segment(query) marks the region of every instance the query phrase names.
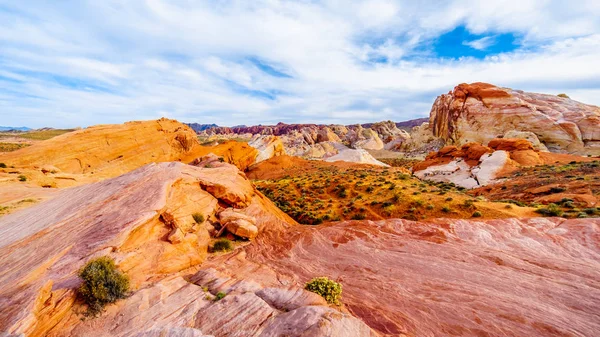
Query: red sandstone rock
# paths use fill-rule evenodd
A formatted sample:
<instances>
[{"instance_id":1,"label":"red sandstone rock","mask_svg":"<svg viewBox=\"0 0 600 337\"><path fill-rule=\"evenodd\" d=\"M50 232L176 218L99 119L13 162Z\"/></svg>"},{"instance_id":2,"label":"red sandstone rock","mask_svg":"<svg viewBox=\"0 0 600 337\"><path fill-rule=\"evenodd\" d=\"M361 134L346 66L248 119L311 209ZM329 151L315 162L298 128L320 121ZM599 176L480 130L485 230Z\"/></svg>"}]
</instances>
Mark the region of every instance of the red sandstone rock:
<instances>
[{"instance_id":1,"label":"red sandstone rock","mask_svg":"<svg viewBox=\"0 0 600 337\"><path fill-rule=\"evenodd\" d=\"M471 84L460 84L447 94L438 97L432 107L430 115L430 125L435 136L459 145L470 142L486 143L494 138L500 137L512 131L532 131L551 151L587 154L600 154L600 108L557 96L532 93L498 87L484 83L473 83Z\"/></svg>"}]
</instances>

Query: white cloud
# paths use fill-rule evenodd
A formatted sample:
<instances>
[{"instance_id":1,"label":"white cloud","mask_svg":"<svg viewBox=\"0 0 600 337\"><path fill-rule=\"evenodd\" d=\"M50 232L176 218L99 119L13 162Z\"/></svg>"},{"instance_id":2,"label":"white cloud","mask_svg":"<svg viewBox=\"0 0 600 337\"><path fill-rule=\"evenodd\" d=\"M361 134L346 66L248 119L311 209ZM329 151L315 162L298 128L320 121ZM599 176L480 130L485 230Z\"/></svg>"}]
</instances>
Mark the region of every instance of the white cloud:
<instances>
[{"instance_id":1,"label":"white cloud","mask_svg":"<svg viewBox=\"0 0 600 337\"><path fill-rule=\"evenodd\" d=\"M354 123L386 119L403 120L427 115L434 98L462 82L484 81L525 90L537 90L551 93L564 92L593 104L600 104L600 62L600 8L597 1L580 0L576 6L561 1L521 0L517 6L511 1L474 2L467 6L458 1L358 1L326 0L322 2L277 0L199 2L155 0L122 1L114 0L51 4L45 1L12 2L0 0L0 19L3 23L0 42L0 124L56 127L119 122L165 115L187 121L228 125L285 122L329 122ZM489 37L463 43L482 51L494 43L494 34L513 33L522 37L523 49L482 59L438 60L431 49L431 41L459 25L464 25L473 33ZM276 77L262 70L252 60L259 60L293 77Z\"/></svg>"},{"instance_id":2,"label":"white cloud","mask_svg":"<svg viewBox=\"0 0 600 337\"><path fill-rule=\"evenodd\" d=\"M465 45L477 50L483 51L487 49L489 47L495 44L495 37L491 36L487 36L482 38L470 41L463 41L463 45Z\"/></svg>"}]
</instances>

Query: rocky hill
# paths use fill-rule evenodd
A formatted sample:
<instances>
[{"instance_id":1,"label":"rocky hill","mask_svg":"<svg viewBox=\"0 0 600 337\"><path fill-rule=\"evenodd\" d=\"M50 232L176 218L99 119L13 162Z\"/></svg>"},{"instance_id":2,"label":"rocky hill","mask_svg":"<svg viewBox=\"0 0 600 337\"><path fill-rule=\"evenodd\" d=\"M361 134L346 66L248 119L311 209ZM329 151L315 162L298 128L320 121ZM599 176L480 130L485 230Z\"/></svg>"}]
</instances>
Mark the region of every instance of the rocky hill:
<instances>
[{"instance_id":1,"label":"rocky hill","mask_svg":"<svg viewBox=\"0 0 600 337\"><path fill-rule=\"evenodd\" d=\"M462 203L468 215L476 201L450 184L428 184L408 175L405 169L322 161L315 162L282 155L281 135L256 135L250 144L231 141L203 147L190 127L165 119L89 128L72 132L0 156L0 200L20 195L25 206L0 218L0 336L137 336L141 337L162 336L448 336L594 336L600 328L596 309L600 307L599 219L527 218L487 219L421 219L420 215L439 210L441 203ZM294 189L297 203L325 211L329 208L390 210L398 204L419 222L399 219L339 221L311 227L298 224L258 190L242 171L262 156L271 158L251 166L249 176L289 179L269 188L273 195L287 194L283 187ZM77 272L85 263L102 256L113 258L118 269L130 278L130 292L96 316L85 316L86 306L77 290L82 281ZM520 139L511 144L505 139L491 144L447 149L427 159L439 164L460 159L474 164L487 154L505 151L514 162L548 155ZM343 293L339 305L305 289L307 281L324 275L342 284ZM305 130L307 135L323 139L315 145L335 147L340 137L334 129ZM393 131L396 126L386 123L372 127L355 140L370 143L365 135ZM50 191L41 202L24 200L34 191ZM219 252L216 244L225 238L231 241L231 251ZM582 172L594 172L595 165L569 164ZM588 183L594 176L584 175L579 183ZM57 185L40 186L45 178ZM356 135L358 128L345 133Z\"/></svg>"},{"instance_id":2,"label":"rocky hill","mask_svg":"<svg viewBox=\"0 0 600 337\"><path fill-rule=\"evenodd\" d=\"M447 94L438 97L432 107L429 121L434 136L442 138L452 144L460 145L471 142L486 144L492 139L519 135L521 139L527 137L533 142L541 142L549 151L583 154L600 154L600 108L575 101L565 97L525 92L496 86L485 83L474 83L472 84L460 84Z\"/></svg>"}]
</instances>

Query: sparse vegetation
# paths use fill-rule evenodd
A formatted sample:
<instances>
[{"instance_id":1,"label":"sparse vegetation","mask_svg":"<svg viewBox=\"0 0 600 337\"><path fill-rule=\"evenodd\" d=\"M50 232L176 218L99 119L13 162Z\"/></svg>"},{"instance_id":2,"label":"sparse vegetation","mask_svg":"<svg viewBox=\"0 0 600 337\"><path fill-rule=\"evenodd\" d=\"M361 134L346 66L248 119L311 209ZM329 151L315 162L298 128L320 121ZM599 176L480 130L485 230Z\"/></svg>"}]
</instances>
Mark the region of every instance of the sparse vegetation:
<instances>
[{"instance_id":1,"label":"sparse vegetation","mask_svg":"<svg viewBox=\"0 0 600 337\"><path fill-rule=\"evenodd\" d=\"M199 213L193 213L192 216L194 220L197 224L200 224L204 222L205 220L205 218L203 214Z\"/></svg>"},{"instance_id":2,"label":"sparse vegetation","mask_svg":"<svg viewBox=\"0 0 600 337\"><path fill-rule=\"evenodd\" d=\"M307 290L318 294L321 296L330 304L340 305L340 300L342 292L342 286L341 284L329 279L326 277L316 277L318 278L313 278L310 282L306 283L305 288Z\"/></svg>"},{"instance_id":3,"label":"sparse vegetation","mask_svg":"<svg viewBox=\"0 0 600 337\"><path fill-rule=\"evenodd\" d=\"M215 295L214 300L214 301L218 301L224 298L227 294L223 292L219 292Z\"/></svg>"},{"instance_id":4,"label":"sparse vegetation","mask_svg":"<svg viewBox=\"0 0 600 337\"><path fill-rule=\"evenodd\" d=\"M221 238L221 239L216 240L214 244L213 245L213 249L211 249L215 252L227 252L232 250L233 249L233 245L231 241L230 240L225 238Z\"/></svg>"},{"instance_id":5,"label":"sparse vegetation","mask_svg":"<svg viewBox=\"0 0 600 337\"><path fill-rule=\"evenodd\" d=\"M7 165L4 163L0 163L0 168L7 168Z\"/></svg>"},{"instance_id":6,"label":"sparse vegetation","mask_svg":"<svg viewBox=\"0 0 600 337\"><path fill-rule=\"evenodd\" d=\"M557 204L551 203L546 207L537 209L536 212L544 216L547 216L558 217L562 216L564 212L563 211Z\"/></svg>"},{"instance_id":7,"label":"sparse vegetation","mask_svg":"<svg viewBox=\"0 0 600 337\"><path fill-rule=\"evenodd\" d=\"M114 302L127 296L129 289L129 278L118 270L113 259L109 257L100 257L89 262L77 273L83 282L78 290L80 296L88 306L87 314L94 316L102 312L105 306Z\"/></svg>"},{"instance_id":8,"label":"sparse vegetation","mask_svg":"<svg viewBox=\"0 0 600 337\"><path fill-rule=\"evenodd\" d=\"M561 93L557 95L558 97L565 98L570 98L567 94L563 93Z\"/></svg>"},{"instance_id":9,"label":"sparse vegetation","mask_svg":"<svg viewBox=\"0 0 600 337\"><path fill-rule=\"evenodd\" d=\"M472 217L479 218L477 217L482 217L482 213L479 211L475 211L472 215Z\"/></svg>"},{"instance_id":10,"label":"sparse vegetation","mask_svg":"<svg viewBox=\"0 0 600 337\"><path fill-rule=\"evenodd\" d=\"M19 181L23 182L27 181L27 177L23 175L19 175L18 178Z\"/></svg>"}]
</instances>

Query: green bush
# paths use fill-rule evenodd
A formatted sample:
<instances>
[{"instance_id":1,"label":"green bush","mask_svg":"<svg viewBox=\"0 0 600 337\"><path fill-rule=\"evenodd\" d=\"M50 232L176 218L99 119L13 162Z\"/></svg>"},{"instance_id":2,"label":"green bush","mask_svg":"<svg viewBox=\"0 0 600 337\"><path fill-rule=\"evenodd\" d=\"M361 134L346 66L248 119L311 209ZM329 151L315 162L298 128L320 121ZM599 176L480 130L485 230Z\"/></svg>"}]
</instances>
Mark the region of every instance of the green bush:
<instances>
[{"instance_id":1,"label":"green bush","mask_svg":"<svg viewBox=\"0 0 600 337\"><path fill-rule=\"evenodd\" d=\"M113 259L109 257L101 257L90 261L77 273L83 282L79 288L78 293L88 306L88 313L94 316L101 312L107 304L113 303L120 299L125 298L129 290L129 278L118 270Z\"/></svg>"},{"instance_id":2,"label":"green bush","mask_svg":"<svg viewBox=\"0 0 600 337\"><path fill-rule=\"evenodd\" d=\"M357 213L353 215L352 219L355 220L362 220L366 219L366 214L362 213Z\"/></svg>"},{"instance_id":3,"label":"green bush","mask_svg":"<svg viewBox=\"0 0 600 337\"><path fill-rule=\"evenodd\" d=\"M442 212L447 213L449 213L451 210L449 206L443 206L442 208Z\"/></svg>"},{"instance_id":4,"label":"green bush","mask_svg":"<svg viewBox=\"0 0 600 337\"><path fill-rule=\"evenodd\" d=\"M192 216L194 220L197 224L200 224L204 222L205 220L205 218L203 214L199 213L193 213Z\"/></svg>"},{"instance_id":5,"label":"green bush","mask_svg":"<svg viewBox=\"0 0 600 337\"><path fill-rule=\"evenodd\" d=\"M7 168L7 165L4 163L0 163L0 168Z\"/></svg>"},{"instance_id":6,"label":"green bush","mask_svg":"<svg viewBox=\"0 0 600 337\"><path fill-rule=\"evenodd\" d=\"M223 292L218 292L215 297L214 300L214 301L218 301L224 298L227 294Z\"/></svg>"},{"instance_id":7,"label":"green bush","mask_svg":"<svg viewBox=\"0 0 600 337\"><path fill-rule=\"evenodd\" d=\"M21 176L18 176L19 181L23 182L27 181L27 177L23 175L19 175Z\"/></svg>"},{"instance_id":8,"label":"green bush","mask_svg":"<svg viewBox=\"0 0 600 337\"><path fill-rule=\"evenodd\" d=\"M570 98L567 94L563 93L561 93L557 95L558 97L565 98Z\"/></svg>"},{"instance_id":9,"label":"green bush","mask_svg":"<svg viewBox=\"0 0 600 337\"><path fill-rule=\"evenodd\" d=\"M559 208L559 206L553 203L550 203L546 208L542 208L536 209L536 212L544 216L561 216L563 215L563 211Z\"/></svg>"},{"instance_id":10,"label":"green bush","mask_svg":"<svg viewBox=\"0 0 600 337\"><path fill-rule=\"evenodd\" d=\"M228 239L224 238L220 239L219 239L214 243L213 247L213 251L218 252L224 252L231 251L233 248L232 242Z\"/></svg>"},{"instance_id":11,"label":"green bush","mask_svg":"<svg viewBox=\"0 0 600 337\"><path fill-rule=\"evenodd\" d=\"M313 278L310 282L306 283L305 288L307 290L318 294L324 298L329 304L339 305L342 292L342 286L341 284L329 279L326 277L316 277L318 278Z\"/></svg>"},{"instance_id":12,"label":"green bush","mask_svg":"<svg viewBox=\"0 0 600 337\"><path fill-rule=\"evenodd\" d=\"M475 211L472 215L472 217L481 217L482 215L483 214L479 211Z\"/></svg>"}]
</instances>

